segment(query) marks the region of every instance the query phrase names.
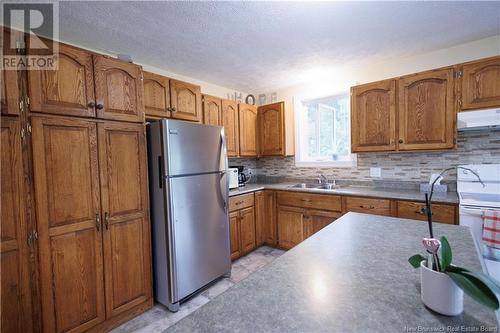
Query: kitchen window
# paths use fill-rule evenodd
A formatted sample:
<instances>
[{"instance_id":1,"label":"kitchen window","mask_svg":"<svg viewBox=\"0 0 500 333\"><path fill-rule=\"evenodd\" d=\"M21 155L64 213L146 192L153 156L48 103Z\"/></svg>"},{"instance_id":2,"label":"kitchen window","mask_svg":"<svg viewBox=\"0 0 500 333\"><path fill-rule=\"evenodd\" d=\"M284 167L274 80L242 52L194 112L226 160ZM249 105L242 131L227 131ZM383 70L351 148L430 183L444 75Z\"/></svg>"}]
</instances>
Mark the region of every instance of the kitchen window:
<instances>
[{"instance_id":1,"label":"kitchen window","mask_svg":"<svg viewBox=\"0 0 500 333\"><path fill-rule=\"evenodd\" d=\"M330 167L347 167L356 165L356 159L355 155L351 154L350 139L350 111L349 94L343 94L320 98L300 100L297 106L297 121L296 125L297 135L297 139L296 166L302 166L319 167L323 166Z\"/></svg>"}]
</instances>

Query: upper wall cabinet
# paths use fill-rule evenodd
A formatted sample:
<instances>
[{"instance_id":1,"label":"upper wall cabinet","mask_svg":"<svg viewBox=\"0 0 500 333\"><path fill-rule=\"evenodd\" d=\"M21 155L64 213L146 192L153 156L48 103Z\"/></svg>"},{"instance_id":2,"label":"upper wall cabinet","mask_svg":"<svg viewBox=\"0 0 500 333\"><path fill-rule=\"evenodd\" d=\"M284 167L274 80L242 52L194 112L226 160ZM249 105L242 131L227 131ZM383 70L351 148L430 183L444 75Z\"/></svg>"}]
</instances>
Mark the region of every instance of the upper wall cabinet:
<instances>
[{"instance_id":1,"label":"upper wall cabinet","mask_svg":"<svg viewBox=\"0 0 500 333\"><path fill-rule=\"evenodd\" d=\"M396 132L396 80L387 80L378 82L352 87L351 92L351 126L352 152L383 151L387 151L394 150L396 146L395 142Z\"/></svg>"},{"instance_id":2,"label":"upper wall cabinet","mask_svg":"<svg viewBox=\"0 0 500 333\"><path fill-rule=\"evenodd\" d=\"M500 106L500 57L495 57L469 63L463 65L462 72L462 109L467 110Z\"/></svg>"},{"instance_id":3,"label":"upper wall cabinet","mask_svg":"<svg viewBox=\"0 0 500 333\"><path fill-rule=\"evenodd\" d=\"M28 71L28 75L30 102L30 111L35 112L90 117L95 117L94 79L92 58L92 54L86 51L72 47L63 44L59 44L58 65L58 70L32 70Z\"/></svg>"},{"instance_id":4,"label":"upper wall cabinet","mask_svg":"<svg viewBox=\"0 0 500 333\"><path fill-rule=\"evenodd\" d=\"M203 123L209 125L222 126L222 100L219 98L207 95L203 95Z\"/></svg>"},{"instance_id":5,"label":"upper wall cabinet","mask_svg":"<svg viewBox=\"0 0 500 333\"><path fill-rule=\"evenodd\" d=\"M240 152L240 156L257 156L257 109L255 106L241 103L238 107L239 107L239 134Z\"/></svg>"},{"instance_id":6,"label":"upper wall cabinet","mask_svg":"<svg viewBox=\"0 0 500 333\"><path fill-rule=\"evenodd\" d=\"M172 109L172 118L183 120L195 121L196 122L201 122L202 118L201 91L199 86L176 80L170 80L171 103Z\"/></svg>"},{"instance_id":7,"label":"upper wall cabinet","mask_svg":"<svg viewBox=\"0 0 500 333\"><path fill-rule=\"evenodd\" d=\"M227 153L228 157L234 157L238 156L240 151L239 146L239 132L238 103L234 101L230 100L222 100L222 124L224 127L226 141Z\"/></svg>"},{"instance_id":8,"label":"upper wall cabinet","mask_svg":"<svg viewBox=\"0 0 500 333\"><path fill-rule=\"evenodd\" d=\"M286 112L284 101L276 103L260 106L258 109L258 133L259 155L262 156L290 156L294 154L293 120L292 113L291 111Z\"/></svg>"},{"instance_id":9,"label":"upper wall cabinet","mask_svg":"<svg viewBox=\"0 0 500 333\"><path fill-rule=\"evenodd\" d=\"M442 149L453 148L455 136L454 84L453 77L454 72L451 67L439 70L425 72L400 78L398 83L399 99L399 135L398 146L399 150Z\"/></svg>"},{"instance_id":10,"label":"upper wall cabinet","mask_svg":"<svg viewBox=\"0 0 500 333\"><path fill-rule=\"evenodd\" d=\"M144 122L144 116L143 85L142 70L140 66L103 56L94 56L96 102L97 115L99 118L137 122Z\"/></svg>"},{"instance_id":11,"label":"upper wall cabinet","mask_svg":"<svg viewBox=\"0 0 500 333\"><path fill-rule=\"evenodd\" d=\"M19 102L18 75L18 71L12 70L0 70L0 80L1 86L0 97L1 95L0 102L1 114L6 115L19 115ZM2 29L3 37L3 55L13 55L11 50L6 47L11 44L11 38L15 38L16 40L21 42L23 39L23 34L19 32L14 31L7 28Z\"/></svg>"},{"instance_id":12,"label":"upper wall cabinet","mask_svg":"<svg viewBox=\"0 0 500 333\"><path fill-rule=\"evenodd\" d=\"M151 116L156 117L167 118L171 116L170 103L170 97L169 78L159 75L147 72L144 72L144 80L143 84L144 88L144 107L146 116Z\"/></svg>"}]
</instances>

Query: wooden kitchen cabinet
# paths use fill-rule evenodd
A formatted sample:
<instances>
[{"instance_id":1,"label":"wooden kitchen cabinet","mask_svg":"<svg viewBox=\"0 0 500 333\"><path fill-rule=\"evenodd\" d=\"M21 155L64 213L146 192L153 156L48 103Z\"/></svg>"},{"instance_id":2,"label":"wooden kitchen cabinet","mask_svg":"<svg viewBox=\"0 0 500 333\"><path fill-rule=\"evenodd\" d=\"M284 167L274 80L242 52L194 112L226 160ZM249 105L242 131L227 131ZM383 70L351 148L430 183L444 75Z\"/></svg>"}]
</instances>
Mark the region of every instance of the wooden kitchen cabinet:
<instances>
[{"instance_id":1,"label":"wooden kitchen cabinet","mask_svg":"<svg viewBox=\"0 0 500 333\"><path fill-rule=\"evenodd\" d=\"M144 125L106 121L102 122L64 117L33 117L32 122L34 177L40 269L41 303L44 329L51 332L73 331L78 332L88 330L124 312L149 301L151 297L150 264L150 235L148 219L148 204Z\"/></svg>"},{"instance_id":2,"label":"wooden kitchen cabinet","mask_svg":"<svg viewBox=\"0 0 500 333\"><path fill-rule=\"evenodd\" d=\"M340 212L342 209L341 197L337 195L323 194L317 194L301 192L289 191L279 191L277 197L278 195L278 204L282 205L300 207L321 210L336 211Z\"/></svg>"},{"instance_id":3,"label":"wooden kitchen cabinet","mask_svg":"<svg viewBox=\"0 0 500 333\"><path fill-rule=\"evenodd\" d=\"M106 312L108 316L115 316L140 304L151 298L151 260L150 229L148 213L148 202L147 173L145 137L145 129L143 124L130 124L113 122L98 123L99 159L103 229L104 276L106 296Z\"/></svg>"},{"instance_id":4,"label":"wooden kitchen cabinet","mask_svg":"<svg viewBox=\"0 0 500 333\"><path fill-rule=\"evenodd\" d=\"M203 123L205 124L217 126L222 126L222 100L217 97L207 95L203 95L202 100L203 98Z\"/></svg>"},{"instance_id":5,"label":"wooden kitchen cabinet","mask_svg":"<svg viewBox=\"0 0 500 333\"><path fill-rule=\"evenodd\" d=\"M464 64L461 71L462 72L461 83L462 98L461 109L464 110L471 110L475 109L496 107L500 106L500 56L489 58Z\"/></svg>"},{"instance_id":6,"label":"wooden kitchen cabinet","mask_svg":"<svg viewBox=\"0 0 500 333\"><path fill-rule=\"evenodd\" d=\"M143 84L144 92L144 103L145 115L148 116L162 118L167 118L171 117L170 100L170 89L169 78L156 74L148 72L143 72L144 78Z\"/></svg>"},{"instance_id":7,"label":"wooden kitchen cabinet","mask_svg":"<svg viewBox=\"0 0 500 333\"><path fill-rule=\"evenodd\" d=\"M316 210L307 210L306 214L306 220L304 226L304 239L308 238L333 222L343 214L339 212L326 211Z\"/></svg>"},{"instance_id":8,"label":"wooden kitchen cabinet","mask_svg":"<svg viewBox=\"0 0 500 333\"><path fill-rule=\"evenodd\" d=\"M2 193L1 197L0 256L1 284L1 316L2 332L8 333L29 332L33 330L31 300L31 292L29 280L29 270L28 236L25 211L26 196L23 186L23 170L21 152L20 125L19 120L13 117L1 117L1 135L0 139L1 147L1 185Z\"/></svg>"},{"instance_id":9,"label":"wooden kitchen cabinet","mask_svg":"<svg viewBox=\"0 0 500 333\"><path fill-rule=\"evenodd\" d=\"M402 201L397 201L397 217L427 221L427 215L421 211L425 207L425 203L418 202ZM457 217L456 208L454 205L436 204L432 203L432 216L433 222L436 222L450 224L457 224Z\"/></svg>"},{"instance_id":10,"label":"wooden kitchen cabinet","mask_svg":"<svg viewBox=\"0 0 500 333\"><path fill-rule=\"evenodd\" d=\"M2 115L18 115L20 110L19 107L20 95L19 97L18 78L18 72L11 70L1 70L0 73L1 91L0 106Z\"/></svg>"},{"instance_id":11,"label":"wooden kitchen cabinet","mask_svg":"<svg viewBox=\"0 0 500 333\"><path fill-rule=\"evenodd\" d=\"M272 246L276 246L278 237L277 236L276 207L276 192L269 190L262 191L255 192L255 204L256 226L256 245L259 246L263 244L267 244Z\"/></svg>"},{"instance_id":12,"label":"wooden kitchen cabinet","mask_svg":"<svg viewBox=\"0 0 500 333\"><path fill-rule=\"evenodd\" d=\"M387 199L383 199L362 197L353 197L347 196L343 197L344 203L344 207L345 212L354 212L379 215L391 216L391 200Z\"/></svg>"},{"instance_id":13,"label":"wooden kitchen cabinet","mask_svg":"<svg viewBox=\"0 0 500 333\"><path fill-rule=\"evenodd\" d=\"M170 89L172 118L181 120L185 120L197 122L202 122L202 112L201 91L199 86L181 81L175 80L170 80Z\"/></svg>"},{"instance_id":14,"label":"wooden kitchen cabinet","mask_svg":"<svg viewBox=\"0 0 500 333\"><path fill-rule=\"evenodd\" d=\"M224 99L222 102L222 124L224 128L225 133L227 153L228 157L235 157L239 156L240 149L239 148L239 127L238 106L237 102L229 100Z\"/></svg>"},{"instance_id":15,"label":"wooden kitchen cabinet","mask_svg":"<svg viewBox=\"0 0 500 333\"><path fill-rule=\"evenodd\" d=\"M32 126L35 194L38 236L39 260L43 326L47 332L83 331L105 321L102 225L100 220L101 208L99 182L97 137L96 124L91 121L67 118L32 117Z\"/></svg>"},{"instance_id":16,"label":"wooden kitchen cabinet","mask_svg":"<svg viewBox=\"0 0 500 333\"><path fill-rule=\"evenodd\" d=\"M258 134L259 156L290 156L294 155L293 116L293 111L285 109L285 102L279 102L258 107Z\"/></svg>"},{"instance_id":17,"label":"wooden kitchen cabinet","mask_svg":"<svg viewBox=\"0 0 500 333\"><path fill-rule=\"evenodd\" d=\"M385 151L395 150L396 146L396 80L392 79L351 87L351 146L352 152Z\"/></svg>"},{"instance_id":18,"label":"wooden kitchen cabinet","mask_svg":"<svg viewBox=\"0 0 500 333\"><path fill-rule=\"evenodd\" d=\"M398 150L417 150L446 149L454 147L456 131L454 93L454 71L451 67L402 77L398 80L399 116L399 123L398 130L399 134L398 145Z\"/></svg>"},{"instance_id":19,"label":"wooden kitchen cabinet","mask_svg":"<svg viewBox=\"0 0 500 333\"><path fill-rule=\"evenodd\" d=\"M143 95L144 91L143 84L142 68L134 64L125 62L120 60L98 55L94 57L95 96L96 100L97 117L103 119L117 120L135 122L144 122L144 104Z\"/></svg>"},{"instance_id":20,"label":"wooden kitchen cabinet","mask_svg":"<svg viewBox=\"0 0 500 333\"><path fill-rule=\"evenodd\" d=\"M252 251L256 246L256 226L254 202L254 193L250 193L231 197L229 199L229 211L230 237L231 259L233 260Z\"/></svg>"},{"instance_id":21,"label":"wooden kitchen cabinet","mask_svg":"<svg viewBox=\"0 0 500 333\"><path fill-rule=\"evenodd\" d=\"M241 103L238 105L239 115L239 155L242 156L252 157L257 156L257 109L255 106Z\"/></svg>"},{"instance_id":22,"label":"wooden kitchen cabinet","mask_svg":"<svg viewBox=\"0 0 500 333\"><path fill-rule=\"evenodd\" d=\"M278 241L279 247L286 249L290 249L295 246L301 242L305 239L304 234L304 225L306 210L303 208L279 205L277 210L278 218Z\"/></svg>"},{"instance_id":23,"label":"wooden kitchen cabinet","mask_svg":"<svg viewBox=\"0 0 500 333\"><path fill-rule=\"evenodd\" d=\"M29 88L30 104L30 111L35 112L62 115L88 117L96 117L96 112L95 103L96 99L94 95L94 80L93 57L90 52L63 44L59 43L58 60L58 69L54 71L50 70L31 70L27 71ZM107 85L104 81L103 85Z\"/></svg>"}]
</instances>

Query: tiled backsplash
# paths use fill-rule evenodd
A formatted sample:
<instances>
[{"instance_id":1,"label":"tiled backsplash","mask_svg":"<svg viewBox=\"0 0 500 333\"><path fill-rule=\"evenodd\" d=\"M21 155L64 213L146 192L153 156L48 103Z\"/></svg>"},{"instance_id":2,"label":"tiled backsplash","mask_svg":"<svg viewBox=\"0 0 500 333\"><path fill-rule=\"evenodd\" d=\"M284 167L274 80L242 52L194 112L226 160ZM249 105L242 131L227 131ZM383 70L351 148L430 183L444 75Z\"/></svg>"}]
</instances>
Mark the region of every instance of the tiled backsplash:
<instances>
[{"instance_id":1,"label":"tiled backsplash","mask_svg":"<svg viewBox=\"0 0 500 333\"><path fill-rule=\"evenodd\" d=\"M431 173L438 173L445 168L465 164L500 163L500 129L486 131L460 132L458 136L458 146L456 150L436 152L386 153L368 153L358 154L357 167L345 168L314 168L296 167L293 157L282 158L278 157L268 157L255 160L251 159L231 159L229 164L241 164L256 170L258 175L267 176L276 176L290 178L303 178L307 179L316 178L319 172L332 179L363 181L385 180L415 182L428 182ZM456 172L450 172L444 179L450 186L450 190L455 190ZM381 178L373 178L369 176L370 167L380 167L382 171Z\"/></svg>"}]
</instances>

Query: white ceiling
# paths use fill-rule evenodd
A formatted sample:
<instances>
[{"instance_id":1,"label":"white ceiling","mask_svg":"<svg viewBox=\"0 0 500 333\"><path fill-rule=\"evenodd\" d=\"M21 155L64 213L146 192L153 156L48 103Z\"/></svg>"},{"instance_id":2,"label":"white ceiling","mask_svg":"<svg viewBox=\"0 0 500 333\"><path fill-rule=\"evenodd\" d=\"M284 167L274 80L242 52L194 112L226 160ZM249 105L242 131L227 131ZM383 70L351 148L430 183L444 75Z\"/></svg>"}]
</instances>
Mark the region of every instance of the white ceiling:
<instances>
[{"instance_id":1,"label":"white ceiling","mask_svg":"<svg viewBox=\"0 0 500 333\"><path fill-rule=\"evenodd\" d=\"M500 33L500 2L271 2L60 2L60 40L115 54L122 53L131 55L134 61L224 86L250 92L263 92L299 83L304 79L303 73L313 69L330 68L417 54L495 35Z\"/></svg>"}]
</instances>

